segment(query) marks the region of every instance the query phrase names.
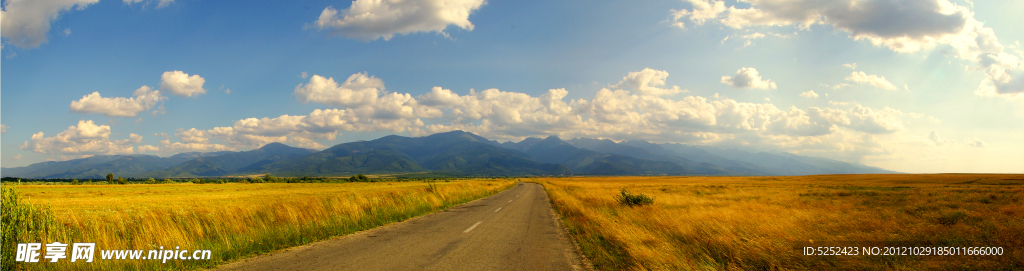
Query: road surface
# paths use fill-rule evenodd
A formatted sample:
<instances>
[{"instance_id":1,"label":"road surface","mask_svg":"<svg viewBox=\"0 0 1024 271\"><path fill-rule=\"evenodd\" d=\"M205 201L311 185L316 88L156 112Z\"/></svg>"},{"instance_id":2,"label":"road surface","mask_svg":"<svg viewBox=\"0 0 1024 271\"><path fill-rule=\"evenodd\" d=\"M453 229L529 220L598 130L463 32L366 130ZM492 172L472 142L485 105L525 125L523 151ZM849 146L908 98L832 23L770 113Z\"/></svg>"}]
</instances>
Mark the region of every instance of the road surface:
<instances>
[{"instance_id":1,"label":"road surface","mask_svg":"<svg viewBox=\"0 0 1024 271\"><path fill-rule=\"evenodd\" d=\"M354 234L281 251L220 266L218 270L581 270L582 265L576 250L559 224L542 186L534 183L521 183L515 187L491 196L432 214Z\"/></svg>"}]
</instances>

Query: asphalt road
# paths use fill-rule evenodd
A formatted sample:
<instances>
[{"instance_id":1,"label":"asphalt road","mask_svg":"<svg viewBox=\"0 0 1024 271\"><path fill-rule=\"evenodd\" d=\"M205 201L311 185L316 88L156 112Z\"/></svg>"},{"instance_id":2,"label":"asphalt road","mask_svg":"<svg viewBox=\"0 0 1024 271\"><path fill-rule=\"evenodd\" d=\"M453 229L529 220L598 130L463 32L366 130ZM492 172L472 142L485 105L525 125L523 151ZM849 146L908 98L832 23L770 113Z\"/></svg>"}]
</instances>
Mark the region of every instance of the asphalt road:
<instances>
[{"instance_id":1,"label":"asphalt road","mask_svg":"<svg viewBox=\"0 0 1024 271\"><path fill-rule=\"evenodd\" d=\"M220 266L218 270L579 270L583 267L574 247L559 223L546 193L541 185L532 183L521 183L515 187L491 196L432 214L354 234L281 251Z\"/></svg>"}]
</instances>

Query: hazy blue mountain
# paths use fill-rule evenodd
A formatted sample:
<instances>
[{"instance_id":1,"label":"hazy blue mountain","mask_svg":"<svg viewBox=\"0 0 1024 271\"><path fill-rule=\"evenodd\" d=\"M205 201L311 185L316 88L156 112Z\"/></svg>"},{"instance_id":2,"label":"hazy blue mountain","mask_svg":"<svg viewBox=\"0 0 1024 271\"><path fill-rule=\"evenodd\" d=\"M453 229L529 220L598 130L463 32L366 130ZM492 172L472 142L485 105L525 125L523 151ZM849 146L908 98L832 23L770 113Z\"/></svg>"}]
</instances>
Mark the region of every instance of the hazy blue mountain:
<instances>
[{"instance_id":1,"label":"hazy blue mountain","mask_svg":"<svg viewBox=\"0 0 1024 271\"><path fill-rule=\"evenodd\" d=\"M196 158L162 170L138 174L139 177L151 177L156 178L171 177L221 176L256 168L278 161L305 156L314 153L314 150L292 147L279 143L270 143L258 149L240 152L231 152L215 156L208 156Z\"/></svg>"},{"instance_id":2,"label":"hazy blue mountain","mask_svg":"<svg viewBox=\"0 0 1024 271\"><path fill-rule=\"evenodd\" d=\"M838 161L825 158L808 157L785 153L776 154L765 152L748 151L733 148L724 149L706 146L694 146L679 144L661 144L665 149L682 153L700 154L704 157L709 159L716 157L755 166L768 171L768 175L804 175L829 174L889 173L896 173L896 172L868 166Z\"/></svg>"},{"instance_id":3,"label":"hazy blue mountain","mask_svg":"<svg viewBox=\"0 0 1024 271\"><path fill-rule=\"evenodd\" d=\"M803 163L806 164L840 172L843 174L859 174L882 173L900 173L898 172L865 165L839 161L826 158L817 157L801 156L788 153L781 153L777 155L788 157Z\"/></svg>"},{"instance_id":4,"label":"hazy blue mountain","mask_svg":"<svg viewBox=\"0 0 1024 271\"><path fill-rule=\"evenodd\" d=\"M618 154L640 159L671 162L678 164L688 169L692 174L707 175L751 175L756 172L762 172L752 168L735 167L731 169L722 168L719 164L702 161L696 162L662 149L661 146L643 141L642 142L646 148L637 147L623 143L618 143L606 139L602 140L586 138L577 138L566 141L574 146L602 153Z\"/></svg>"},{"instance_id":5,"label":"hazy blue mountain","mask_svg":"<svg viewBox=\"0 0 1024 271\"><path fill-rule=\"evenodd\" d=\"M725 175L779 175L772 171L753 164L729 159L710 153L706 150L682 144L656 144L645 141L629 141L621 143L624 145L632 146L650 151L655 154L680 157L687 159L696 163L713 165L727 172Z\"/></svg>"},{"instance_id":6,"label":"hazy blue mountain","mask_svg":"<svg viewBox=\"0 0 1024 271\"><path fill-rule=\"evenodd\" d=\"M527 139L520 142L519 146L529 146L526 151L533 159L541 162L562 164L572 170L574 174L585 175L691 175L696 173L674 162L646 160L618 154L601 153L586 149L579 148L554 136L541 140Z\"/></svg>"},{"instance_id":7,"label":"hazy blue mountain","mask_svg":"<svg viewBox=\"0 0 1024 271\"><path fill-rule=\"evenodd\" d=\"M67 178L90 179L102 179L111 173L116 176L133 177L146 172L162 170L194 158L223 154L230 152L194 153L184 153L165 158L151 155L99 155L86 158L55 162L43 162L24 167L10 168L2 168L2 177L41 178Z\"/></svg>"},{"instance_id":8,"label":"hazy blue mountain","mask_svg":"<svg viewBox=\"0 0 1024 271\"><path fill-rule=\"evenodd\" d=\"M308 156L281 161L260 167L256 172L274 172L283 176L296 176L345 175L361 173L366 174L409 173L433 171L466 175L566 175L572 173L565 166L540 162L528 159L526 154L498 147L498 143L461 130L415 138L392 135L375 140L340 144L320 152Z\"/></svg>"},{"instance_id":9,"label":"hazy blue mountain","mask_svg":"<svg viewBox=\"0 0 1024 271\"><path fill-rule=\"evenodd\" d=\"M615 142L610 140L579 138L564 141L554 136L543 139L528 138L521 141L499 143L462 130L421 137L386 136L375 140L339 144L322 151L297 148L278 143L272 143L254 150L240 152L182 153L166 158L149 155L104 155L58 162L44 162L17 168L2 168L2 176L28 178L103 178L110 172L116 176L152 178L239 175L270 173L279 176L341 176L357 174L396 174L425 173L461 176L577 175L796 175L831 174L894 173L880 168L822 158L801 156L788 153L775 153L679 144L656 144L644 141Z\"/></svg>"}]
</instances>

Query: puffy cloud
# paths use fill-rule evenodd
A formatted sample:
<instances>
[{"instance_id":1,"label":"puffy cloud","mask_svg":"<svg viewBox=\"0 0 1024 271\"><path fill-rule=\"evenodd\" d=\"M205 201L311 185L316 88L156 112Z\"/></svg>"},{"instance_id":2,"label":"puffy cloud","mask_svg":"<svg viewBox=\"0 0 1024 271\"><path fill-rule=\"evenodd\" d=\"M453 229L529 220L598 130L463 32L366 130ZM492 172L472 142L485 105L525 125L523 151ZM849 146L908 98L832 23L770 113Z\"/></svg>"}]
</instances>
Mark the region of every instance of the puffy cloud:
<instances>
[{"instance_id":1,"label":"puffy cloud","mask_svg":"<svg viewBox=\"0 0 1024 271\"><path fill-rule=\"evenodd\" d=\"M818 98L819 96L818 94L813 91L815 90L809 90L805 92L803 92L799 95L802 97L811 98Z\"/></svg>"},{"instance_id":2,"label":"puffy cloud","mask_svg":"<svg viewBox=\"0 0 1024 271\"><path fill-rule=\"evenodd\" d=\"M897 110L887 107L880 110L874 110L870 108L859 105L855 105L849 112L849 117L850 121L846 126L859 131L872 134L888 134L904 130L903 122L900 117L904 114Z\"/></svg>"},{"instance_id":3,"label":"puffy cloud","mask_svg":"<svg viewBox=\"0 0 1024 271\"><path fill-rule=\"evenodd\" d=\"M396 34L406 34L418 32L437 32L447 36L444 31L450 24L466 30L471 30L475 27L468 19L470 14L485 4L485 0L432 0L412 1L390 0L355 0L348 9L337 10L332 7L325 8L317 20L311 25L320 30L328 30L332 33L359 40L370 41L382 38L387 41Z\"/></svg>"},{"instance_id":4,"label":"puffy cloud","mask_svg":"<svg viewBox=\"0 0 1024 271\"><path fill-rule=\"evenodd\" d=\"M671 10L675 22L680 28L684 28L684 24L680 21L685 17L688 18L699 25L711 19L715 19L721 13L727 11L723 1L687 0L692 6L692 10Z\"/></svg>"},{"instance_id":5,"label":"puffy cloud","mask_svg":"<svg viewBox=\"0 0 1024 271\"><path fill-rule=\"evenodd\" d=\"M19 148L40 153L57 154L126 154L133 153L133 143L141 142L142 136L131 134L128 139L118 140L110 140L110 127L106 125L95 125L93 121L89 120L87 121L83 120L78 122L77 126L70 126L64 131L53 137L45 137L43 132L39 132L31 136L31 140L23 143Z\"/></svg>"},{"instance_id":6,"label":"puffy cloud","mask_svg":"<svg viewBox=\"0 0 1024 271\"><path fill-rule=\"evenodd\" d=\"M147 86L143 86L135 91L132 98L116 97L103 98L97 91L84 96L79 100L70 102L69 108L71 112L82 113L96 113L103 114L110 117L135 117L139 113L150 109L158 103L166 99L158 90L154 90Z\"/></svg>"},{"instance_id":7,"label":"puffy cloud","mask_svg":"<svg viewBox=\"0 0 1024 271\"><path fill-rule=\"evenodd\" d=\"M329 105L351 107L363 106L375 103L379 95L383 90L384 86L383 81L373 76L369 76L365 73L357 73L350 76L340 85L332 78L328 78L318 75L313 75L307 84L300 84L294 89L294 94L299 101L304 103L313 102Z\"/></svg>"},{"instance_id":8,"label":"puffy cloud","mask_svg":"<svg viewBox=\"0 0 1024 271\"><path fill-rule=\"evenodd\" d=\"M740 9L733 6L726 8L723 1L709 0L689 0L692 4L692 10L671 10L676 21L687 19L699 25L709 21L717 21L729 27L740 28L759 26L781 26L796 25L805 29L814 24L824 24L849 33L854 40L866 40L877 46L883 46L900 53L915 52L946 44L954 49L958 58L977 63L977 68L987 75L974 93L984 96L1017 97L1024 96L1024 65L1018 57L1004 51L1005 47L999 42L993 31L975 18L968 7L955 5L947 0L861 1L857 0L741 0L752 5L748 8Z\"/></svg>"},{"instance_id":9,"label":"puffy cloud","mask_svg":"<svg viewBox=\"0 0 1024 271\"><path fill-rule=\"evenodd\" d=\"M796 151L842 152L853 156L885 153L890 150L881 147L875 137L904 130L902 119L906 114L892 108L874 109L857 105L850 109L778 107L769 103L749 103L718 97L689 96L668 98L667 94L678 88L663 88L668 72L650 69L630 73L616 84L599 90L589 99L565 100L569 93L564 89L550 89L538 96L489 88L483 91L471 90L464 95L439 87L415 97L407 93L384 93L382 81L365 74L357 74L341 84L317 75L312 76L309 83L296 87L296 94L301 99L314 100L349 106L347 108L317 109L306 115L282 115L277 117L247 118L235 121L232 125L205 129L181 129L175 135L181 142L162 141L160 151L180 150L203 151L258 147L271 142L286 142L309 148L324 148L320 142L334 140L343 132L367 132L384 131L419 136L454 130L473 132L489 138L507 140L520 140L526 137L556 135L565 138L582 136L607 138L619 140L643 140L684 143L750 145ZM334 97L330 98L306 98L302 97Z\"/></svg>"},{"instance_id":10,"label":"puffy cloud","mask_svg":"<svg viewBox=\"0 0 1024 271\"><path fill-rule=\"evenodd\" d=\"M869 75L863 72L857 71L859 72L852 72L851 75L845 78L846 80L854 82L861 84L868 84L878 88L895 91L899 89L883 77L876 75Z\"/></svg>"},{"instance_id":11,"label":"puffy cloud","mask_svg":"<svg viewBox=\"0 0 1024 271\"><path fill-rule=\"evenodd\" d=\"M47 32L49 31L51 22L57 20L62 13L66 13L73 8L81 10L99 0L9 0L4 2L3 9L0 13L0 33L10 43L16 46L27 49L36 47L47 42Z\"/></svg>"},{"instance_id":12,"label":"puffy cloud","mask_svg":"<svg viewBox=\"0 0 1024 271\"><path fill-rule=\"evenodd\" d=\"M975 147L984 148L988 146L985 142L978 138L974 137L975 138L967 138L964 143L968 146Z\"/></svg>"},{"instance_id":13,"label":"puffy cloud","mask_svg":"<svg viewBox=\"0 0 1024 271\"><path fill-rule=\"evenodd\" d=\"M637 72L629 72L627 76L617 84L612 86L613 87L629 89L643 95L648 95L659 96L675 94L685 91L678 88L678 86L673 86L670 89L658 88L666 84L665 79L669 76L668 72L646 68Z\"/></svg>"},{"instance_id":14,"label":"puffy cloud","mask_svg":"<svg viewBox=\"0 0 1024 271\"><path fill-rule=\"evenodd\" d=\"M855 63L847 63L842 65L844 67L845 67L855 70L857 66L857 64Z\"/></svg>"},{"instance_id":15,"label":"puffy cloud","mask_svg":"<svg viewBox=\"0 0 1024 271\"><path fill-rule=\"evenodd\" d=\"M729 85L736 88L763 89L776 89L777 87L775 83L770 80L762 79L758 72L755 68L743 67L738 70L735 76L723 76L721 79L721 83Z\"/></svg>"},{"instance_id":16,"label":"puffy cloud","mask_svg":"<svg viewBox=\"0 0 1024 271\"><path fill-rule=\"evenodd\" d=\"M143 152L157 152L161 149L157 146L149 145L140 145L139 147L138 145L138 150L140 153Z\"/></svg>"},{"instance_id":17,"label":"puffy cloud","mask_svg":"<svg viewBox=\"0 0 1024 271\"><path fill-rule=\"evenodd\" d=\"M161 77L161 89L169 90L171 94L183 97L191 97L195 95L205 94L207 90L203 89L203 84L205 83L205 79L198 75L193 75L189 76L189 74L177 70L173 71L164 72Z\"/></svg>"},{"instance_id":18,"label":"puffy cloud","mask_svg":"<svg viewBox=\"0 0 1024 271\"><path fill-rule=\"evenodd\" d=\"M294 93L298 100L304 102L315 102L330 105L347 107L350 115L362 118L372 118L381 120L412 119L420 117L437 117L442 112L430 107L420 105L417 100L407 93L390 93L383 90L384 86L382 80L363 73L352 74L344 83L339 84L332 78L326 78L314 74L306 85L301 84L296 87Z\"/></svg>"},{"instance_id":19,"label":"puffy cloud","mask_svg":"<svg viewBox=\"0 0 1024 271\"><path fill-rule=\"evenodd\" d=\"M928 139L929 141L937 146L955 145L956 144L954 140L942 138L937 134L937 131L933 130L929 133Z\"/></svg>"},{"instance_id":20,"label":"puffy cloud","mask_svg":"<svg viewBox=\"0 0 1024 271\"><path fill-rule=\"evenodd\" d=\"M8 129L8 126L1 124L0 125L0 133L6 133Z\"/></svg>"}]
</instances>

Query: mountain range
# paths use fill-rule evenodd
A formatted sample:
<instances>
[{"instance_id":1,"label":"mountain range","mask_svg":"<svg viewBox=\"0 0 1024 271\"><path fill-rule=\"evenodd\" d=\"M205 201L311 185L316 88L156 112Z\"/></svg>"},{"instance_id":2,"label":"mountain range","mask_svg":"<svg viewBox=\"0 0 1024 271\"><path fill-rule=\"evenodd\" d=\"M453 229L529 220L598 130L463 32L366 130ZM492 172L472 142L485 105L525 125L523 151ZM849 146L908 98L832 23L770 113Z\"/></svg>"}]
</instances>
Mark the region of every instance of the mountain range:
<instances>
[{"instance_id":1,"label":"mountain range","mask_svg":"<svg viewBox=\"0 0 1024 271\"><path fill-rule=\"evenodd\" d=\"M345 176L357 174L401 174L432 173L459 176L595 175L794 175L831 174L895 173L884 169L823 158L802 156L786 153L752 152L741 150L679 144L657 144L644 141L615 141L584 138L565 140L552 136L545 138L528 138L521 141L500 143L461 130L422 137L387 136L371 141L360 141L340 144L321 151L292 147L279 143L272 143L255 150L236 152L183 153L168 157L145 155L101 155L59 162L43 162L24 167L1 168L2 177L103 179L109 172L118 176L142 178L204 177L250 175L269 173L276 176Z\"/></svg>"}]
</instances>

